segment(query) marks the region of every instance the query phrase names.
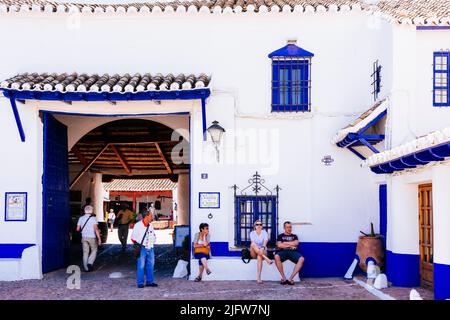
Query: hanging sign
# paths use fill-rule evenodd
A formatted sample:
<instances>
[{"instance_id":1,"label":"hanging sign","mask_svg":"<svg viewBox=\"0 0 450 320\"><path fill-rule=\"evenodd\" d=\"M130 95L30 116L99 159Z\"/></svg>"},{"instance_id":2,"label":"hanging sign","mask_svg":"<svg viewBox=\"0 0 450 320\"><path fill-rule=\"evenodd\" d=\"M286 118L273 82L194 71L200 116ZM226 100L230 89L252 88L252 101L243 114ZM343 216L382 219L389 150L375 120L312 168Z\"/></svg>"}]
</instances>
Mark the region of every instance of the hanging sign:
<instances>
[{"instance_id":1,"label":"hanging sign","mask_svg":"<svg viewBox=\"0 0 450 320\"><path fill-rule=\"evenodd\" d=\"M199 195L199 208L216 209L220 208L220 193L218 192L200 192Z\"/></svg>"},{"instance_id":2,"label":"hanging sign","mask_svg":"<svg viewBox=\"0 0 450 320\"><path fill-rule=\"evenodd\" d=\"M5 221L27 221L27 192L5 192Z\"/></svg>"}]
</instances>

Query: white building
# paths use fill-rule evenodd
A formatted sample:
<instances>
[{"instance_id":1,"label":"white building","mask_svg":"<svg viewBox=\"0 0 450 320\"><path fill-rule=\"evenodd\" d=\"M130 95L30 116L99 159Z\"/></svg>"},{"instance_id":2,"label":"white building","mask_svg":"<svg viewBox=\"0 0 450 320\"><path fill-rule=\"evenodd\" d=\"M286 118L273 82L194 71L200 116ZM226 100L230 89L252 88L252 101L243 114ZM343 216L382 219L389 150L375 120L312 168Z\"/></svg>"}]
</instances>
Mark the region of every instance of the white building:
<instances>
[{"instance_id":1,"label":"white building","mask_svg":"<svg viewBox=\"0 0 450 320\"><path fill-rule=\"evenodd\" d=\"M254 279L254 265L242 265L239 246L245 245L253 219L262 218L273 238L286 219L292 222L302 244L300 249L306 258L302 277L343 276L353 258L360 230L367 230L372 221L387 238L387 276L394 285L415 286L428 279L433 265L435 298L450 298L450 204L446 194L450 190L449 141L450 107L449 103L450 3L443 0L381 0L377 5L358 0L312 0L284 1L202 1L175 3L116 4L56 4L43 0L0 0L0 27L3 31L0 75L1 83L0 116L3 145L0 163L4 169L0 181L0 201L4 202L4 214L0 215L0 280L41 278L45 272L65 266L69 187L80 190L104 175L153 175L177 177L178 216L196 232L201 222L208 222L211 228L214 279ZM100 159L103 152L125 153L124 145L162 144L159 163L149 159L126 163ZM433 196L434 225L431 250L419 245L419 223L418 190ZM399 157L431 148L425 159L412 164L388 164ZM226 130L219 144L215 146L205 131L216 120ZM264 185L256 198L248 180L253 177ZM401 146L435 130L441 130L431 138ZM279 280L275 270L266 268L262 277ZM113 126L130 129L115 140ZM97 169L77 174L97 160ZM147 131L131 130L148 123ZM21 208L26 193L26 217ZM439 12L428 10L432 1ZM189 143L178 144L180 136Z\"/></svg>"}]
</instances>

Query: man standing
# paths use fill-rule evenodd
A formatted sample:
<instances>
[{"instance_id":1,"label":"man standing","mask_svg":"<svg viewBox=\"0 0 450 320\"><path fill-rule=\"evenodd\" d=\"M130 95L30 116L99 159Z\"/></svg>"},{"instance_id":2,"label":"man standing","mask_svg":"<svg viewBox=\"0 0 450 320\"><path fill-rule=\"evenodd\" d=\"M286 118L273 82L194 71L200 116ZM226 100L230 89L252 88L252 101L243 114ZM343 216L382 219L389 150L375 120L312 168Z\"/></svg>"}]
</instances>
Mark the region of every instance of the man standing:
<instances>
[{"instance_id":1,"label":"man standing","mask_svg":"<svg viewBox=\"0 0 450 320\"><path fill-rule=\"evenodd\" d=\"M114 209L110 209L110 211L108 215L108 220L110 228L110 231L113 232L114 222L116 218L114 211Z\"/></svg>"},{"instance_id":2,"label":"man standing","mask_svg":"<svg viewBox=\"0 0 450 320\"><path fill-rule=\"evenodd\" d=\"M155 259L154 254L154 245L156 241L156 237L154 229L151 223L153 218L151 212L147 212L143 213L143 219L135 225L131 238L134 244L138 245L140 254L137 260L137 288L144 288L144 282L146 287L157 287L157 285L154 281L154 274L153 276ZM145 282L144 276L146 276L146 280Z\"/></svg>"},{"instance_id":3,"label":"man standing","mask_svg":"<svg viewBox=\"0 0 450 320\"><path fill-rule=\"evenodd\" d=\"M84 215L79 218L77 225L77 231L81 232L82 236L83 260L83 266L84 270L88 272L93 270L93 265L97 255L97 249L101 244L101 240L100 233L98 227L98 223L94 214L93 216L94 211L92 205L86 205L84 209Z\"/></svg>"},{"instance_id":4,"label":"man standing","mask_svg":"<svg viewBox=\"0 0 450 320\"><path fill-rule=\"evenodd\" d=\"M123 205L122 203L121 209L118 213L117 215L118 225L118 236L120 241L122 245L122 251L126 250L127 241L129 228L129 224L134 221L134 214L130 209L129 211L128 206L125 202Z\"/></svg>"},{"instance_id":5,"label":"man standing","mask_svg":"<svg viewBox=\"0 0 450 320\"><path fill-rule=\"evenodd\" d=\"M292 233L292 225L289 221L285 221L283 227L284 225L284 233L278 235L277 240L277 250L275 254L275 262L278 270L282 278L280 283L283 285L287 284L294 285L294 277L298 274L302 267L304 263L304 258L297 250L299 243L297 235ZM288 281L285 276L282 262L289 260L295 264L294 269Z\"/></svg>"}]
</instances>

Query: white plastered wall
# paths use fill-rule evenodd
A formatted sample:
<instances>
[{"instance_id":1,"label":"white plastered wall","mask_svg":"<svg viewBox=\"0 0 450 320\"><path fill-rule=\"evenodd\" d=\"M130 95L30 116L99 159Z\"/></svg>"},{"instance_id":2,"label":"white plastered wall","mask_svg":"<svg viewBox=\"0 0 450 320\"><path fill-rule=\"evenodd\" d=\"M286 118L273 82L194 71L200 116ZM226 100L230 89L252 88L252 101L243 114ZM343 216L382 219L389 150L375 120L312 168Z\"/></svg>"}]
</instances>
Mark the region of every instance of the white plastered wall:
<instances>
[{"instance_id":1,"label":"white plastered wall","mask_svg":"<svg viewBox=\"0 0 450 320\"><path fill-rule=\"evenodd\" d=\"M269 188L279 184L283 189L280 194L280 221L287 219L306 225L296 225L294 231L299 233L302 241L323 242L355 242L360 230L368 230L370 221L378 226L377 186L371 183L368 171L358 167L359 160L347 150L340 149L329 142L334 133L355 119L373 103L370 84L373 63L377 58L384 67L382 97L390 91L392 81L390 74L392 37L390 24L361 13L348 12L292 15L277 14L189 15L168 14L154 15L150 18L139 15L81 15L79 23L68 25L67 15L21 14L4 16L0 21L0 27L11 32L5 33L3 41L9 44L9 50L0 51L1 68L0 78L7 78L19 72L98 72L123 73L127 72L198 73L205 72L212 75L212 95L207 104L207 123L217 119L226 130L221 153L226 164L218 165L214 162L215 152L210 142L202 143L200 102L181 101L160 104L133 102L112 104L75 102L71 105L54 102L41 103L42 108L60 112L79 112L104 115L114 113L140 114L188 111L192 113L191 126L193 133L192 151L213 159L210 163L194 162L191 174L191 215L193 232L202 221L211 222L214 241L234 242L234 219L233 196L230 186L234 184L244 187L252 174L257 170L263 175ZM1 98L2 133L9 136L6 150L27 158L31 165L23 169L23 163L10 158L1 160L2 166L8 167L8 183L1 183L0 188L9 189L9 180L15 180L19 189L30 189L29 209L36 211L36 220L29 223L34 242L41 238L41 218L42 132L35 101L19 107L27 136L26 144L20 144L8 102ZM270 114L270 64L269 53L285 45L288 38L298 38L298 45L315 53L312 68L312 113L305 115ZM235 134L241 130L248 132L256 131L258 145L262 146L262 159L247 164L231 163L227 160L239 158L236 154L255 147L251 142L243 144ZM197 208L199 191L221 191L221 208L214 211ZM27 231L20 226L9 229L21 241ZM78 137L101 124L99 119L84 126ZM326 168L321 161L324 155L331 155L335 161ZM0 234L2 243L15 238ZM209 173L209 180L199 179L202 172ZM127 39L126 45L118 47L118 39ZM69 147L77 141L74 134Z\"/></svg>"}]
</instances>

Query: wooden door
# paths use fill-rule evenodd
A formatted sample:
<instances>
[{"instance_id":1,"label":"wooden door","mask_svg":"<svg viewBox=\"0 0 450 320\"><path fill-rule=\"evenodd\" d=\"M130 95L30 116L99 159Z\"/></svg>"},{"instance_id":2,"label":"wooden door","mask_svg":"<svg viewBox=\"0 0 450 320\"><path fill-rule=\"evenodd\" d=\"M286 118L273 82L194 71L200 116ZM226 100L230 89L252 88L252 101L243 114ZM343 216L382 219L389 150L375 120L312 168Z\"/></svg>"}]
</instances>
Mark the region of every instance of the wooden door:
<instances>
[{"instance_id":1,"label":"wooden door","mask_svg":"<svg viewBox=\"0 0 450 320\"><path fill-rule=\"evenodd\" d=\"M420 247L420 262L421 284L422 286L431 287L433 286L433 211L432 188L432 184L426 184L422 185L419 185L419 225Z\"/></svg>"}]
</instances>

